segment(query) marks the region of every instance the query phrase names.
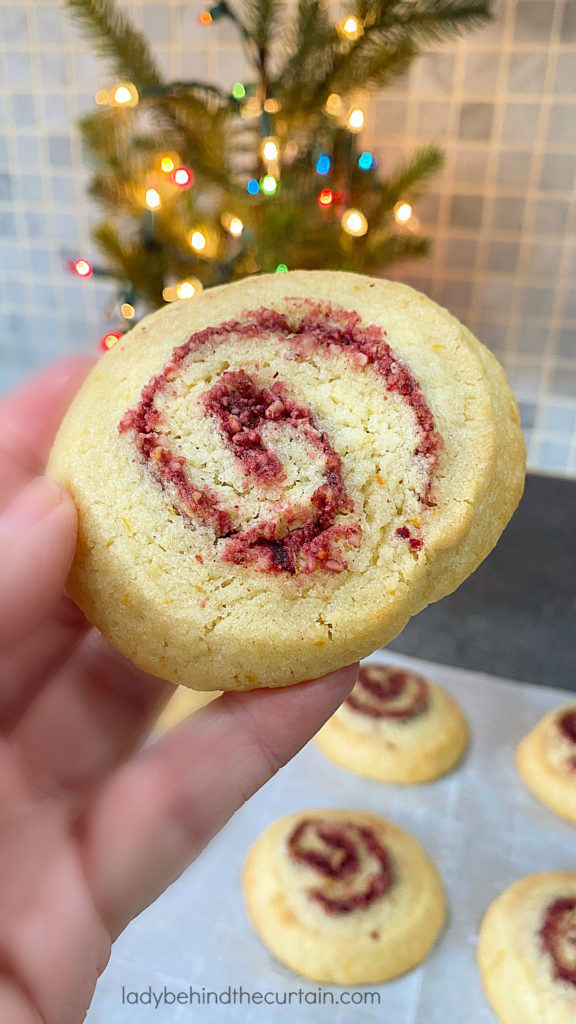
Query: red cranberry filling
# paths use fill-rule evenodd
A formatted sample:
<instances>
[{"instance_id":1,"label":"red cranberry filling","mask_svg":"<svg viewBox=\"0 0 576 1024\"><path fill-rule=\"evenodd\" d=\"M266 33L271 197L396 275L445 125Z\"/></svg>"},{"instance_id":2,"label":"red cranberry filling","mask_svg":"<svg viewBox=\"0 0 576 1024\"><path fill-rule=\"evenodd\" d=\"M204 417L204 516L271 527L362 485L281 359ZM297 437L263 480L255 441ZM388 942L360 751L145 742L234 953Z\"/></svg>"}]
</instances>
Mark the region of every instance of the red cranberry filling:
<instances>
[{"instance_id":1,"label":"red cranberry filling","mask_svg":"<svg viewBox=\"0 0 576 1024\"><path fill-rule=\"evenodd\" d=\"M327 914L347 913L368 906L385 893L392 883L392 872L389 854L380 844L371 829L350 823L331 822L310 818L300 822L292 832L287 841L289 854L294 860L315 870L325 881L323 888L312 888L307 891L308 897L320 904ZM354 888L355 877L361 870L367 857L376 862L371 872L359 888Z\"/></svg>"},{"instance_id":2,"label":"red cranberry filling","mask_svg":"<svg viewBox=\"0 0 576 1024\"><path fill-rule=\"evenodd\" d=\"M576 898L558 898L547 909L540 932L540 936L543 949L552 957L553 967L553 973L555 978L576 986Z\"/></svg>"},{"instance_id":3,"label":"red cranberry filling","mask_svg":"<svg viewBox=\"0 0 576 1024\"><path fill-rule=\"evenodd\" d=\"M372 717L404 720L408 720L422 713L428 707L429 690L425 679L414 673L387 666L363 666L360 670L359 676L353 691L344 703L358 713Z\"/></svg>"},{"instance_id":4,"label":"red cranberry filling","mask_svg":"<svg viewBox=\"0 0 576 1024\"><path fill-rule=\"evenodd\" d=\"M307 406L289 396L286 386L277 380L270 388L260 386L243 370L227 371L203 398L206 410L214 419L249 480L262 486L281 482L285 476L280 459L261 437L266 422L279 422L287 429L299 430L324 459L325 481L311 496L312 511L290 506L248 528L234 528L232 516L209 487L194 484L187 471L186 459L172 449L166 421L155 400L179 374L190 355L203 345L224 343L231 335L256 339L270 332L285 339L288 358L305 358L320 347L329 356L344 355L354 369L370 365L382 377L387 391L399 394L415 415L418 441L414 454L426 462L426 482L420 502L433 505L432 483L442 444L417 380L391 350L379 326L362 327L359 315L332 304L291 298L286 315L266 308L244 312L239 319L204 329L176 348L161 372L143 388L137 408L127 411L119 425L120 432L131 432L137 452L153 478L165 489L177 512L189 522L210 526L218 539L227 538L222 558L240 565L252 564L258 571L312 572L317 569L338 573L347 567L341 545L344 540L351 548L360 544L361 529L358 521L335 520L354 509L342 482L341 459L315 421ZM408 541L411 551L421 550L424 541L404 526L396 534ZM293 526L282 538L280 520Z\"/></svg>"},{"instance_id":5,"label":"red cranberry filling","mask_svg":"<svg viewBox=\"0 0 576 1024\"><path fill-rule=\"evenodd\" d=\"M576 709L565 712L558 720L558 725L562 734L567 740L576 745Z\"/></svg>"}]
</instances>

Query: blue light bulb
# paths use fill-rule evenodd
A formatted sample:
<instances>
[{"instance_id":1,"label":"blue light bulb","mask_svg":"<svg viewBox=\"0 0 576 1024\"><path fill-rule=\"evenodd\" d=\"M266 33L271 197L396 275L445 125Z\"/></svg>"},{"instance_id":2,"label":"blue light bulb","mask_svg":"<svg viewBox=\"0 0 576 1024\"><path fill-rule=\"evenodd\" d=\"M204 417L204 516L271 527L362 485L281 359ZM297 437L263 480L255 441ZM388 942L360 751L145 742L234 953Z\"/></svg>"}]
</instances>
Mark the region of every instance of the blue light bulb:
<instances>
[{"instance_id":1,"label":"blue light bulb","mask_svg":"<svg viewBox=\"0 0 576 1024\"><path fill-rule=\"evenodd\" d=\"M260 189L259 183L255 178L250 179L247 185L247 190L249 194L254 195L258 193Z\"/></svg>"},{"instance_id":2,"label":"blue light bulb","mask_svg":"<svg viewBox=\"0 0 576 1024\"><path fill-rule=\"evenodd\" d=\"M372 154L368 151L364 151L360 156L358 160L358 164L361 169L370 169L374 164L374 158Z\"/></svg>"},{"instance_id":3,"label":"blue light bulb","mask_svg":"<svg viewBox=\"0 0 576 1024\"><path fill-rule=\"evenodd\" d=\"M322 154L318 159L316 163L316 169L317 173L323 175L328 173L330 169L331 165L330 157L326 154Z\"/></svg>"}]
</instances>

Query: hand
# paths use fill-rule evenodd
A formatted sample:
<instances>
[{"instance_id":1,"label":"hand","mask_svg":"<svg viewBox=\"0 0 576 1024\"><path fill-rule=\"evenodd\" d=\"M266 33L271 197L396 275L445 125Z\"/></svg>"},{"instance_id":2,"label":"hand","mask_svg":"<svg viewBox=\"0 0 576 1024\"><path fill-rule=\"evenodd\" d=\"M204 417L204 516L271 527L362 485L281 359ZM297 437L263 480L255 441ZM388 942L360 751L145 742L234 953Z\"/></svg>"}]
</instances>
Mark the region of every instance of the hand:
<instances>
[{"instance_id":1,"label":"hand","mask_svg":"<svg viewBox=\"0 0 576 1024\"><path fill-rule=\"evenodd\" d=\"M90 366L89 359L74 359L48 370L0 406L0 493L4 510L0 518L0 1021L7 1024L78 1024L82 1021L115 936L175 879L235 810L309 740L352 689L355 667L291 688L225 694L142 752L141 744L174 687L138 670L105 642L63 593L75 546L76 514L71 497L53 482L37 477L64 409Z\"/></svg>"}]
</instances>

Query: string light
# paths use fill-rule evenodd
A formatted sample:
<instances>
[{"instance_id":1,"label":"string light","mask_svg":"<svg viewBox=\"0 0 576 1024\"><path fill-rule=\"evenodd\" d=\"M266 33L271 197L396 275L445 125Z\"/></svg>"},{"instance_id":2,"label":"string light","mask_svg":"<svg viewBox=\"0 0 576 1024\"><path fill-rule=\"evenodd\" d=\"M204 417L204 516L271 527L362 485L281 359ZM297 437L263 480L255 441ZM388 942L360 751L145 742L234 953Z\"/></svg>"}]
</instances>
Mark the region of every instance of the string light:
<instances>
[{"instance_id":1,"label":"string light","mask_svg":"<svg viewBox=\"0 0 576 1024\"><path fill-rule=\"evenodd\" d=\"M253 178L248 181L247 186L247 190L249 194L254 195L258 193L260 189L259 182Z\"/></svg>"},{"instance_id":2,"label":"string light","mask_svg":"<svg viewBox=\"0 0 576 1024\"><path fill-rule=\"evenodd\" d=\"M277 113L281 110L281 105L279 101L273 98L267 98L264 103L264 110L268 113Z\"/></svg>"},{"instance_id":3,"label":"string light","mask_svg":"<svg viewBox=\"0 0 576 1024\"><path fill-rule=\"evenodd\" d=\"M113 101L116 105L125 106L135 106L138 102L138 92L134 84L130 82L126 82L118 85L115 88L112 95Z\"/></svg>"},{"instance_id":4,"label":"string light","mask_svg":"<svg viewBox=\"0 0 576 1024\"><path fill-rule=\"evenodd\" d=\"M131 304L126 302L121 305L121 314L123 318L128 319L132 319L135 314L135 307Z\"/></svg>"},{"instance_id":5,"label":"string light","mask_svg":"<svg viewBox=\"0 0 576 1024\"><path fill-rule=\"evenodd\" d=\"M123 332L119 331L111 331L104 335L101 339L98 346L101 351L106 352L112 348L120 339L123 335Z\"/></svg>"},{"instance_id":6,"label":"string light","mask_svg":"<svg viewBox=\"0 0 576 1024\"><path fill-rule=\"evenodd\" d=\"M234 237L239 237L242 233L244 229L244 224L239 217L229 213L224 213L221 217L221 222L225 229Z\"/></svg>"},{"instance_id":7,"label":"string light","mask_svg":"<svg viewBox=\"0 0 576 1024\"><path fill-rule=\"evenodd\" d=\"M197 252L201 252L206 248L207 240L205 236L202 231L198 230L194 230L190 236L190 244L193 249Z\"/></svg>"},{"instance_id":8,"label":"string light","mask_svg":"<svg viewBox=\"0 0 576 1024\"><path fill-rule=\"evenodd\" d=\"M277 189L277 182L276 178L272 175L269 174L264 176L261 180L260 184L263 192L267 194L267 195L271 195L275 193Z\"/></svg>"},{"instance_id":9,"label":"string light","mask_svg":"<svg viewBox=\"0 0 576 1024\"><path fill-rule=\"evenodd\" d=\"M233 85L232 90L232 96L237 100L243 99L246 95L246 90L244 86L241 82L238 82Z\"/></svg>"},{"instance_id":10,"label":"string light","mask_svg":"<svg viewBox=\"0 0 576 1024\"><path fill-rule=\"evenodd\" d=\"M326 188L321 190L321 191L318 195L317 200L320 206L325 207L330 206L334 199L334 195L330 189Z\"/></svg>"},{"instance_id":11,"label":"string light","mask_svg":"<svg viewBox=\"0 0 576 1024\"><path fill-rule=\"evenodd\" d=\"M279 263L276 268L276 273L284 273L288 272L288 268L286 264L284 263Z\"/></svg>"},{"instance_id":12,"label":"string light","mask_svg":"<svg viewBox=\"0 0 576 1024\"><path fill-rule=\"evenodd\" d=\"M159 208L161 204L161 201L159 193L155 188L151 188L146 191L145 198L145 202L149 209L153 210Z\"/></svg>"},{"instance_id":13,"label":"string light","mask_svg":"<svg viewBox=\"0 0 576 1024\"><path fill-rule=\"evenodd\" d=\"M361 169L365 170L370 169L375 166L375 160L373 154L368 151L363 151L365 152L361 153L358 159L358 165Z\"/></svg>"},{"instance_id":14,"label":"string light","mask_svg":"<svg viewBox=\"0 0 576 1024\"><path fill-rule=\"evenodd\" d=\"M359 108L354 108L350 113L348 117L348 128L354 131L359 131L364 127L365 121L365 115L363 110Z\"/></svg>"},{"instance_id":15,"label":"string light","mask_svg":"<svg viewBox=\"0 0 576 1024\"><path fill-rule=\"evenodd\" d=\"M193 297L201 291L202 291L203 287L202 283L196 278L182 281L177 285L175 289L177 297L181 299L188 299Z\"/></svg>"},{"instance_id":16,"label":"string light","mask_svg":"<svg viewBox=\"0 0 576 1024\"><path fill-rule=\"evenodd\" d=\"M160 165L162 172L169 174L175 169L175 161L170 155L166 155L161 158Z\"/></svg>"},{"instance_id":17,"label":"string light","mask_svg":"<svg viewBox=\"0 0 576 1024\"><path fill-rule=\"evenodd\" d=\"M174 170L171 176L173 182L181 188L185 189L191 186L194 180L194 175L190 168L184 166L180 166Z\"/></svg>"},{"instance_id":18,"label":"string light","mask_svg":"<svg viewBox=\"0 0 576 1024\"><path fill-rule=\"evenodd\" d=\"M411 205L406 202L399 202L394 208L394 216L397 222L401 223L405 223L411 219L413 211Z\"/></svg>"},{"instance_id":19,"label":"string light","mask_svg":"<svg viewBox=\"0 0 576 1024\"><path fill-rule=\"evenodd\" d=\"M268 138L263 141L262 146L262 154L265 160L272 162L277 160L279 155L279 149L276 140L272 138Z\"/></svg>"},{"instance_id":20,"label":"string light","mask_svg":"<svg viewBox=\"0 0 576 1024\"><path fill-rule=\"evenodd\" d=\"M256 96L252 96L243 104L240 110L241 116L245 119L251 119L259 116L262 111L262 106L259 100Z\"/></svg>"},{"instance_id":21,"label":"string light","mask_svg":"<svg viewBox=\"0 0 576 1024\"><path fill-rule=\"evenodd\" d=\"M72 262L71 269L76 275L82 278L87 278L93 275L93 269L91 264L84 258L78 258Z\"/></svg>"},{"instance_id":22,"label":"string light","mask_svg":"<svg viewBox=\"0 0 576 1024\"><path fill-rule=\"evenodd\" d=\"M163 288L162 295L164 301L169 302L174 301L177 297L177 292L175 286L167 286Z\"/></svg>"},{"instance_id":23,"label":"string light","mask_svg":"<svg viewBox=\"0 0 576 1024\"><path fill-rule=\"evenodd\" d=\"M365 235L368 229L368 223L366 217L360 210L355 209L351 209L345 212L341 220L341 225L344 231L351 236L358 237Z\"/></svg>"},{"instance_id":24,"label":"string light","mask_svg":"<svg viewBox=\"0 0 576 1024\"><path fill-rule=\"evenodd\" d=\"M349 16L336 27L340 35L351 40L355 40L361 36L363 32L362 26L354 16Z\"/></svg>"},{"instance_id":25,"label":"string light","mask_svg":"<svg viewBox=\"0 0 576 1024\"><path fill-rule=\"evenodd\" d=\"M95 96L95 102L100 105L110 104L110 93L106 90L99 90Z\"/></svg>"},{"instance_id":26,"label":"string light","mask_svg":"<svg viewBox=\"0 0 576 1024\"><path fill-rule=\"evenodd\" d=\"M206 9L199 14L197 19L198 23L202 25L206 25L210 24L213 20L211 13Z\"/></svg>"},{"instance_id":27,"label":"string light","mask_svg":"<svg viewBox=\"0 0 576 1024\"><path fill-rule=\"evenodd\" d=\"M316 170L318 174L323 175L327 174L329 171L331 166L331 162L330 158L327 154L323 154L318 157L316 164Z\"/></svg>"},{"instance_id":28,"label":"string light","mask_svg":"<svg viewBox=\"0 0 576 1024\"><path fill-rule=\"evenodd\" d=\"M342 108L342 101L341 96L335 93L331 93L327 98L325 106L328 113L335 115L339 114Z\"/></svg>"}]
</instances>

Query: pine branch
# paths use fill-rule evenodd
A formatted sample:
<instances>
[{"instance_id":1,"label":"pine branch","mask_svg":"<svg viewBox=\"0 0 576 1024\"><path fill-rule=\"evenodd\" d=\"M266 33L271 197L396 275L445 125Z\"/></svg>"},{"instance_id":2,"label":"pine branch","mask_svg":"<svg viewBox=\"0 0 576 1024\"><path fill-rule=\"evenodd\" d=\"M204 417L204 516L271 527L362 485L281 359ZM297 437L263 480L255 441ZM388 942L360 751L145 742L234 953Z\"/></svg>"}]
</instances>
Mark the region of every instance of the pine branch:
<instances>
[{"instance_id":1,"label":"pine branch","mask_svg":"<svg viewBox=\"0 0 576 1024\"><path fill-rule=\"evenodd\" d=\"M242 7L244 11L244 17L242 21L247 34L254 44L257 52L269 49L272 40L272 36L284 6L284 0L242 0Z\"/></svg>"},{"instance_id":2,"label":"pine branch","mask_svg":"<svg viewBox=\"0 0 576 1024\"><path fill-rule=\"evenodd\" d=\"M364 0L358 0L356 7L357 15L368 22L368 28L377 27L386 30L389 41L410 38L413 43L419 42L422 36L426 43L433 41L440 42L455 35L475 29L491 18L491 0L420 0L416 2L412 0L381 0L375 4L371 4L366 15L360 13L364 6Z\"/></svg>"},{"instance_id":3,"label":"pine branch","mask_svg":"<svg viewBox=\"0 0 576 1024\"><path fill-rule=\"evenodd\" d=\"M100 57L111 61L117 74L122 78L130 77L140 92L148 88L161 86L164 81L144 35L133 26L126 14L118 9L113 0L65 0L66 5L85 37L96 46L96 51Z\"/></svg>"},{"instance_id":4,"label":"pine branch","mask_svg":"<svg viewBox=\"0 0 576 1024\"><path fill-rule=\"evenodd\" d=\"M440 170L445 162L442 152L435 145L429 145L416 151L396 173L382 184L378 201L373 211L373 216L379 218L394 207L397 202L404 199L415 199L425 191L425 183L430 176Z\"/></svg>"}]
</instances>

